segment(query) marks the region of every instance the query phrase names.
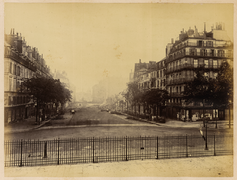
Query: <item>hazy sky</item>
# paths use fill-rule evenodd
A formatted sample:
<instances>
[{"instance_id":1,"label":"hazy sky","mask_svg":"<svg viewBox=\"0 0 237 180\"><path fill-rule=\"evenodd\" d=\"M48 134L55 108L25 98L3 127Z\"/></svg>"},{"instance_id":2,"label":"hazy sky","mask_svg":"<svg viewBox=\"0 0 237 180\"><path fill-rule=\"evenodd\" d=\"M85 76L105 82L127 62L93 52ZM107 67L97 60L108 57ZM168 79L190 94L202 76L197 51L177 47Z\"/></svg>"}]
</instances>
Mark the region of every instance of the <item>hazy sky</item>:
<instances>
[{"instance_id":1,"label":"hazy sky","mask_svg":"<svg viewBox=\"0 0 237 180\"><path fill-rule=\"evenodd\" d=\"M76 86L78 91L82 89L86 90L90 88L100 80L107 76L128 77L131 70L134 70L134 64L140 59L144 62L155 61L159 61L165 57L165 48L172 38L176 39L182 29L187 30L196 26L199 31L203 31L204 23L206 21L207 31L211 30L211 26L218 22L223 22L230 38L233 39L233 5L229 4L93 4L71 3L27 3L5 3L5 28L5 33L10 33L10 28L15 28L15 32L21 33L26 40L28 45L38 48L40 54L43 54L46 64L49 65L52 71L57 70L66 71L71 82Z\"/></svg>"}]
</instances>

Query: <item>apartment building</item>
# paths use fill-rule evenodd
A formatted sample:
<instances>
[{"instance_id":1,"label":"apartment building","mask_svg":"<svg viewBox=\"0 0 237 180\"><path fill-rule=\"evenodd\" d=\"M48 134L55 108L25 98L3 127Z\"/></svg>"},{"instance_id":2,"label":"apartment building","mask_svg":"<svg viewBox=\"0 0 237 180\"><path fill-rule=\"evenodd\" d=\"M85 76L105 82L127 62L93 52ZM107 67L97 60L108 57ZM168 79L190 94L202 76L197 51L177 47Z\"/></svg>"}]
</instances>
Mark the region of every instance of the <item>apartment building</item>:
<instances>
[{"instance_id":1,"label":"apartment building","mask_svg":"<svg viewBox=\"0 0 237 180\"><path fill-rule=\"evenodd\" d=\"M192 120L194 121L204 116L204 114L208 115L211 119L214 117L221 119L225 119L227 114L226 109L213 107L212 103L208 103L196 102L186 103L183 98L183 92L186 84L194 79L195 74L194 69L200 66L204 66L206 70L205 76L212 78L216 78L222 62L226 61L233 66L233 44L228 36L223 23L216 23L215 27L213 26L211 31L207 32L204 24L204 31L199 32L195 26L194 30L190 28L186 31L182 30L177 41L172 40L166 47L166 57L156 63L156 67L153 63L141 63L141 61L135 64L134 75L134 79L138 80L138 84L140 89L158 88L167 90L170 98L167 101L165 107L166 117L174 119L181 119Z\"/></svg>"},{"instance_id":2,"label":"apartment building","mask_svg":"<svg viewBox=\"0 0 237 180\"><path fill-rule=\"evenodd\" d=\"M196 68L204 65L207 71L207 72L204 74L210 78L216 78L218 69L221 65L223 61L233 62L233 44L230 40L224 28L224 24L219 23L209 32L206 31L205 26L203 32L198 32L197 28L193 29L190 28L188 31L182 31L179 35L179 40L175 41L172 45L167 58L166 63L166 88L170 94L170 98L166 104L166 116L172 118L183 118L195 120L201 117L205 114L209 114L210 118L215 117L219 117L219 119L224 119L225 115L225 109L216 109L212 105L212 103L193 102L189 103L185 103L182 97L182 93L184 89L186 83L193 80L195 75L194 70Z\"/></svg>"},{"instance_id":3,"label":"apartment building","mask_svg":"<svg viewBox=\"0 0 237 180\"><path fill-rule=\"evenodd\" d=\"M4 123L9 123L9 122L22 120L29 117L33 113L34 109L34 104L32 99L24 90L20 84L27 78L31 78L36 75L48 77L52 77L50 73L49 67L45 64L45 60L43 59L43 55L40 55L37 48L32 48L26 45L26 40L18 33L14 34L14 28L9 34L5 34L4 49Z\"/></svg>"}]
</instances>

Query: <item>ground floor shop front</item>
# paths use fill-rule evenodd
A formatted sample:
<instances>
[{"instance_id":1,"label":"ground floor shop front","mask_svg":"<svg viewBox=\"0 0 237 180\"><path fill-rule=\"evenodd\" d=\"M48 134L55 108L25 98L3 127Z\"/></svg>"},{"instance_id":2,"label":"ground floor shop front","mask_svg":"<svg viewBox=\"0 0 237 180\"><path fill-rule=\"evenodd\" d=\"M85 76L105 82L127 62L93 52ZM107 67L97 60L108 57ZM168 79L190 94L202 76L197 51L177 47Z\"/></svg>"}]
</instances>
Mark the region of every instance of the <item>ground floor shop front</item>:
<instances>
[{"instance_id":1,"label":"ground floor shop front","mask_svg":"<svg viewBox=\"0 0 237 180\"><path fill-rule=\"evenodd\" d=\"M5 107L4 110L4 122L5 124L8 123L16 121L20 121L28 118L29 117L34 115L35 108L31 105L18 105L20 106Z\"/></svg>"},{"instance_id":2,"label":"ground floor shop front","mask_svg":"<svg viewBox=\"0 0 237 180\"><path fill-rule=\"evenodd\" d=\"M168 118L180 120L185 121L196 121L204 117L209 117L211 121L212 120L218 119L221 120L229 120L230 118L233 119L233 108L216 108L210 107L206 108L194 107L175 107L170 106L166 107L166 117Z\"/></svg>"}]
</instances>

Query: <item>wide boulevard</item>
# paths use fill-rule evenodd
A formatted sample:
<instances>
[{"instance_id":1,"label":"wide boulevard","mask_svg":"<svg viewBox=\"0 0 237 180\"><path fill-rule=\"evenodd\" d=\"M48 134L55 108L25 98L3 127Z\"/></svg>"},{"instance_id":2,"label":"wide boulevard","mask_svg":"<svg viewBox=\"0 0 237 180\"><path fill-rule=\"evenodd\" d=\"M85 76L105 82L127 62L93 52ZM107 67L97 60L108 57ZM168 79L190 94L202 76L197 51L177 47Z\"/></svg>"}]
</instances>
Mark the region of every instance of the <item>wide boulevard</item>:
<instances>
[{"instance_id":1,"label":"wide boulevard","mask_svg":"<svg viewBox=\"0 0 237 180\"><path fill-rule=\"evenodd\" d=\"M69 138L104 137L113 137L136 136L173 136L194 135L200 135L200 127L186 127L168 126L165 124L156 125L136 120L127 119L126 116L122 115L111 114L105 111L101 111L98 107L94 106L86 107L77 110L75 114L71 118L67 118L55 120L51 120L50 124L49 124L38 129L30 130L23 132L15 132L5 134L5 140L29 139L42 140L47 140L59 138L62 139ZM229 130L221 129L208 129L208 134L219 133L224 133Z\"/></svg>"}]
</instances>

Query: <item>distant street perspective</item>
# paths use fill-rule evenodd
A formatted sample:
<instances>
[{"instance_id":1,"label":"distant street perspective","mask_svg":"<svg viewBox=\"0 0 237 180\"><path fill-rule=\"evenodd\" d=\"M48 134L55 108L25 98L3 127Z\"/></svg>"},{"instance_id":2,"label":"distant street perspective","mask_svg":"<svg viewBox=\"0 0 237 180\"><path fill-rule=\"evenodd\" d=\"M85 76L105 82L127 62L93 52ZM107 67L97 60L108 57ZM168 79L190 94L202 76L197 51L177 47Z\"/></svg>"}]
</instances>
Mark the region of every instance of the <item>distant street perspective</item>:
<instances>
[{"instance_id":1,"label":"distant street perspective","mask_svg":"<svg viewBox=\"0 0 237 180\"><path fill-rule=\"evenodd\" d=\"M119 163L120 169L124 162L135 161L142 173L135 172L141 176L160 175L149 171L149 175L145 175L144 160L158 161L150 164L155 172L162 169L157 163L161 160L168 167L164 160L173 158L176 163L166 160L172 165L181 166L174 169L174 176L188 176L178 161L186 163L184 167L201 170L205 165L205 176L210 169L210 177L233 176L233 161L229 161L227 171L224 162L224 158L233 160L234 144L233 136L234 118L234 88L233 74L234 70L233 53L233 4L182 4L146 3L142 4L70 3L42 3L37 5L33 3L6 3L4 11L4 119L4 167L9 176L10 168L14 171L13 176L17 177L20 168L32 168L48 165L56 168L81 164ZM79 175L70 171L63 175L70 177ZM81 172L80 177L88 176L88 173ZM204 159L208 164L200 163L200 159ZM180 158L193 159L188 162ZM130 166L131 174L135 170Z\"/></svg>"}]
</instances>

